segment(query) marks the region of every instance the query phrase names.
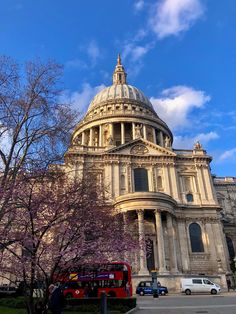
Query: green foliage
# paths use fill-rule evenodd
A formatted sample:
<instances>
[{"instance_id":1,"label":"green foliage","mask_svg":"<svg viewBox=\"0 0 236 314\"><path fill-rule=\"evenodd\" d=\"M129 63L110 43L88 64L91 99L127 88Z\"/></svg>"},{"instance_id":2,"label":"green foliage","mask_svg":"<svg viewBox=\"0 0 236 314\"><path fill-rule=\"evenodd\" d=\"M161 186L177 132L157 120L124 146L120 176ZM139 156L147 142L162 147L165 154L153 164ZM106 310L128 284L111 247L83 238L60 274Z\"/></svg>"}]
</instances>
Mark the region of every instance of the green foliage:
<instances>
[{"instance_id":1,"label":"green foliage","mask_svg":"<svg viewBox=\"0 0 236 314\"><path fill-rule=\"evenodd\" d=\"M0 301L0 306L4 306L10 308L20 309L24 309L26 307L25 302L25 298L23 297L19 297L15 298L11 297L6 297L8 298L1 298ZM0 313L2 313L1 311Z\"/></svg>"},{"instance_id":2,"label":"green foliage","mask_svg":"<svg viewBox=\"0 0 236 314\"><path fill-rule=\"evenodd\" d=\"M0 313L3 314L26 314L26 310L24 309L17 309L1 306L0 307Z\"/></svg>"},{"instance_id":3,"label":"green foliage","mask_svg":"<svg viewBox=\"0 0 236 314\"><path fill-rule=\"evenodd\" d=\"M67 305L63 311L63 314L90 314L100 313L100 299L96 298L90 298L86 299L67 299ZM26 310L25 299L22 297L13 298L7 297L9 298L4 298L0 299L0 314L26 314ZM125 313L131 309L136 307L136 298L108 298L107 301L109 313L114 314L121 314Z\"/></svg>"}]
</instances>

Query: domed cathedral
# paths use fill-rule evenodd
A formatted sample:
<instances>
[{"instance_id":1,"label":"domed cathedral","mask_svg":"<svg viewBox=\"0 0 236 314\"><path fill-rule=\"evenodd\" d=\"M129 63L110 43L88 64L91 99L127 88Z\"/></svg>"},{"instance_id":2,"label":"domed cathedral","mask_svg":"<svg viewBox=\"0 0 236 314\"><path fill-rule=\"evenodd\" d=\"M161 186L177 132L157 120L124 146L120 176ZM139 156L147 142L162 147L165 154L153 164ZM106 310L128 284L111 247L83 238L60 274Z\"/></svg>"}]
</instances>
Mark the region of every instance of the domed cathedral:
<instances>
[{"instance_id":1,"label":"domed cathedral","mask_svg":"<svg viewBox=\"0 0 236 314\"><path fill-rule=\"evenodd\" d=\"M225 287L226 283L225 276L231 273L229 261L229 254L221 220L221 214L222 208L219 204L209 166L211 159L198 141L192 150L173 149L173 135L166 123L159 117L148 98L137 88L128 84L125 70L118 55L117 64L114 71L112 85L102 90L93 98L86 114L73 132L70 146L65 155L64 169L74 176L87 178L90 174L107 192L107 199L119 213L123 215L124 227L135 229L139 242L139 251L133 256L129 256L133 271L133 279L135 286L138 281L151 278L151 270L157 270L159 281L170 289L178 291L180 287L180 278L193 275L206 275Z\"/></svg>"}]
</instances>

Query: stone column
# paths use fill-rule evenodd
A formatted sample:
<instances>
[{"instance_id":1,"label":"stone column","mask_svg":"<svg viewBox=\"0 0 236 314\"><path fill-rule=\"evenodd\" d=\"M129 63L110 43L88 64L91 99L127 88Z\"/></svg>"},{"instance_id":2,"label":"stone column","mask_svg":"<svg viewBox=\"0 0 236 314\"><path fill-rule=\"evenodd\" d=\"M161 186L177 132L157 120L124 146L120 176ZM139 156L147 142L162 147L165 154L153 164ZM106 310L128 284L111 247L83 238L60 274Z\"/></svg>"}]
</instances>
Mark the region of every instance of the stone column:
<instances>
[{"instance_id":1,"label":"stone column","mask_svg":"<svg viewBox=\"0 0 236 314\"><path fill-rule=\"evenodd\" d=\"M208 236L208 251L210 254L211 255L211 259L214 270L215 271L217 272L217 254L216 250L214 234L213 235L212 223L211 225L210 221L207 221L205 225L207 234Z\"/></svg>"},{"instance_id":2,"label":"stone column","mask_svg":"<svg viewBox=\"0 0 236 314\"><path fill-rule=\"evenodd\" d=\"M145 239L144 222L144 212L143 210L139 210L137 211L138 217L138 221L139 239L139 244L140 252L139 250L140 260L140 264L139 275L149 275L149 272L147 268L146 253Z\"/></svg>"},{"instance_id":3,"label":"stone column","mask_svg":"<svg viewBox=\"0 0 236 314\"><path fill-rule=\"evenodd\" d=\"M85 145L85 132L82 132L82 139L81 144L84 145Z\"/></svg>"},{"instance_id":4,"label":"stone column","mask_svg":"<svg viewBox=\"0 0 236 314\"><path fill-rule=\"evenodd\" d=\"M135 124L136 123L132 122L132 138L134 141L135 137Z\"/></svg>"},{"instance_id":5,"label":"stone column","mask_svg":"<svg viewBox=\"0 0 236 314\"><path fill-rule=\"evenodd\" d=\"M163 147L164 147L163 133L161 130L159 134L160 138L160 146Z\"/></svg>"},{"instance_id":6,"label":"stone column","mask_svg":"<svg viewBox=\"0 0 236 314\"><path fill-rule=\"evenodd\" d=\"M179 182L178 182L176 173L176 169L174 165L175 164L171 164L169 169L170 173L170 182L172 189L173 197L178 203L179 199Z\"/></svg>"},{"instance_id":7,"label":"stone column","mask_svg":"<svg viewBox=\"0 0 236 314\"><path fill-rule=\"evenodd\" d=\"M114 130L113 123L111 123L110 126L110 134L114 142Z\"/></svg>"},{"instance_id":8,"label":"stone column","mask_svg":"<svg viewBox=\"0 0 236 314\"><path fill-rule=\"evenodd\" d=\"M121 123L121 144L124 144L125 142L125 125L122 121Z\"/></svg>"},{"instance_id":9,"label":"stone column","mask_svg":"<svg viewBox=\"0 0 236 314\"><path fill-rule=\"evenodd\" d=\"M163 167L163 171L164 179L165 186L164 188L167 194L170 195L171 195L170 184L169 176L168 173L168 169L169 165L167 164Z\"/></svg>"},{"instance_id":10,"label":"stone column","mask_svg":"<svg viewBox=\"0 0 236 314\"><path fill-rule=\"evenodd\" d=\"M103 130L102 125L99 125L99 145L100 147L103 146L102 140L103 136L102 132Z\"/></svg>"},{"instance_id":11,"label":"stone column","mask_svg":"<svg viewBox=\"0 0 236 314\"><path fill-rule=\"evenodd\" d=\"M93 128L90 128L90 135L89 142L89 146L93 146Z\"/></svg>"},{"instance_id":12,"label":"stone column","mask_svg":"<svg viewBox=\"0 0 236 314\"><path fill-rule=\"evenodd\" d=\"M222 228L220 224L220 223L217 222L212 224L213 231L215 242L216 250L218 261L218 271L220 272L227 271L228 269L228 258L226 258L222 236L221 230Z\"/></svg>"},{"instance_id":13,"label":"stone column","mask_svg":"<svg viewBox=\"0 0 236 314\"><path fill-rule=\"evenodd\" d=\"M147 139L147 131L146 126L147 125L143 124L143 137L146 141Z\"/></svg>"},{"instance_id":14,"label":"stone column","mask_svg":"<svg viewBox=\"0 0 236 314\"><path fill-rule=\"evenodd\" d=\"M113 176L111 178L113 182L112 183L112 184L114 188L114 196L116 197L120 195L120 167L119 162L114 162L113 165Z\"/></svg>"},{"instance_id":15,"label":"stone column","mask_svg":"<svg viewBox=\"0 0 236 314\"><path fill-rule=\"evenodd\" d=\"M169 247L170 263L170 267L171 273L176 273L178 272L177 263L176 247L175 236L175 232L172 220L172 217L168 212L167 217L167 227L169 242Z\"/></svg>"},{"instance_id":16,"label":"stone column","mask_svg":"<svg viewBox=\"0 0 236 314\"><path fill-rule=\"evenodd\" d=\"M180 245L181 257L183 272L184 273L188 272L190 269L190 263L188 246L187 233L188 232L186 229L186 224L184 220L179 220L178 223L178 229Z\"/></svg>"},{"instance_id":17,"label":"stone column","mask_svg":"<svg viewBox=\"0 0 236 314\"><path fill-rule=\"evenodd\" d=\"M212 190L213 190L212 187L210 179L210 175L209 171L207 167L203 167L203 174L205 182L207 192L209 201L213 203L215 203L215 202Z\"/></svg>"},{"instance_id":18,"label":"stone column","mask_svg":"<svg viewBox=\"0 0 236 314\"><path fill-rule=\"evenodd\" d=\"M155 128L152 128L153 134L153 143L156 144L157 144L156 135L156 133Z\"/></svg>"},{"instance_id":19,"label":"stone column","mask_svg":"<svg viewBox=\"0 0 236 314\"><path fill-rule=\"evenodd\" d=\"M197 178L200 191L199 191L200 193L202 202L206 202L207 197L206 195L205 186L204 188L204 183L202 175L202 171L201 166L197 165L196 167L197 173Z\"/></svg>"},{"instance_id":20,"label":"stone column","mask_svg":"<svg viewBox=\"0 0 236 314\"><path fill-rule=\"evenodd\" d=\"M162 226L161 215L160 211L156 210L155 211L156 230L156 234L158 246L159 267L159 272L160 274L167 273L166 267L165 254L164 245L163 230Z\"/></svg>"}]
</instances>

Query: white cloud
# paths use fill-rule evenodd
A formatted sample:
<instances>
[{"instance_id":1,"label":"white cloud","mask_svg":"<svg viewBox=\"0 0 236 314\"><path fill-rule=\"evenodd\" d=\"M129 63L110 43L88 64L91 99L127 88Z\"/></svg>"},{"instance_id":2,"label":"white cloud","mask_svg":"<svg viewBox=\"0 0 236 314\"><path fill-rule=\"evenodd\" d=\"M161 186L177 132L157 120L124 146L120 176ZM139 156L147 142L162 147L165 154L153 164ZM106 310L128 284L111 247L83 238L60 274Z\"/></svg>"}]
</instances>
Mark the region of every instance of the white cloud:
<instances>
[{"instance_id":1,"label":"white cloud","mask_svg":"<svg viewBox=\"0 0 236 314\"><path fill-rule=\"evenodd\" d=\"M135 62L139 60L151 49L151 45L141 46L142 45L137 45L133 43L129 43L125 45L124 48L122 55L122 56L125 60L129 55L129 59L131 62Z\"/></svg>"},{"instance_id":2,"label":"white cloud","mask_svg":"<svg viewBox=\"0 0 236 314\"><path fill-rule=\"evenodd\" d=\"M90 59L91 57L92 64L95 65L97 61L100 57L101 55L101 51L97 44L93 39L88 45L87 50L87 52Z\"/></svg>"},{"instance_id":3,"label":"white cloud","mask_svg":"<svg viewBox=\"0 0 236 314\"><path fill-rule=\"evenodd\" d=\"M193 149L194 144L198 141L203 145L203 149L205 144L206 145L209 141L220 138L219 137L219 136L216 132L210 131L212 132L204 133L200 133L193 137L185 136L174 136L174 147L181 149L181 148L188 149Z\"/></svg>"},{"instance_id":4,"label":"white cloud","mask_svg":"<svg viewBox=\"0 0 236 314\"><path fill-rule=\"evenodd\" d=\"M219 156L219 160L222 161L226 160L224 159L236 158L236 148L233 148L233 149L225 151L224 153Z\"/></svg>"},{"instance_id":5,"label":"white cloud","mask_svg":"<svg viewBox=\"0 0 236 314\"><path fill-rule=\"evenodd\" d=\"M210 96L206 95L204 91L199 90L195 90L194 88L180 85L169 88L162 91L160 98L156 98L152 97L150 99L156 111L160 118L164 120L170 128L175 129L180 129L189 125L191 121L189 120L188 116L193 108L199 108L203 107L205 103L211 99Z\"/></svg>"},{"instance_id":6,"label":"white cloud","mask_svg":"<svg viewBox=\"0 0 236 314\"><path fill-rule=\"evenodd\" d=\"M84 83L80 92L73 92L65 91L63 96L61 97L61 101L63 101L71 104L72 108L76 109L77 110L81 113L85 113L87 109L89 104L94 96L99 92L106 87L106 86L102 84L97 86L93 87L88 83Z\"/></svg>"},{"instance_id":7,"label":"white cloud","mask_svg":"<svg viewBox=\"0 0 236 314\"><path fill-rule=\"evenodd\" d=\"M141 69L143 65L143 57L147 54L149 50L153 48L153 43L151 43L141 46L143 45L138 45L134 42L136 41L131 42L127 43L125 43L124 48L122 54L122 59L126 60L127 58L129 62L129 66L127 69L128 74L129 72L129 76L133 76L133 77L137 75Z\"/></svg>"},{"instance_id":8,"label":"white cloud","mask_svg":"<svg viewBox=\"0 0 236 314\"><path fill-rule=\"evenodd\" d=\"M101 50L96 42L97 41L91 40L86 46L82 46L78 48L84 53L85 52L86 53L89 60L90 61L86 62L80 58L76 58L69 60L65 63L65 66L68 68L73 68L88 69L95 66L99 58L101 58L102 54Z\"/></svg>"},{"instance_id":9,"label":"white cloud","mask_svg":"<svg viewBox=\"0 0 236 314\"><path fill-rule=\"evenodd\" d=\"M203 15L204 11L203 5L202 5L200 0L164 0L160 1L157 1L150 17L149 24L152 31L154 31L159 39L172 35L177 35L182 32L188 30L194 23L198 19Z\"/></svg>"},{"instance_id":10,"label":"white cloud","mask_svg":"<svg viewBox=\"0 0 236 314\"><path fill-rule=\"evenodd\" d=\"M134 3L134 8L136 12L138 12L142 10L144 6L144 0L139 0Z\"/></svg>"},{"instance_id":11,"label":"white cloud","mask_svg":"<svg viewBox=\"0 0 236 314\"><path fill-rule=\"evenodd\" d=\"M72 59L66 62L65 65L68 68L80 68L84 69L88 68L88 66L84 61L77 58L73 59Z\"/></svg>"}]
</instances>

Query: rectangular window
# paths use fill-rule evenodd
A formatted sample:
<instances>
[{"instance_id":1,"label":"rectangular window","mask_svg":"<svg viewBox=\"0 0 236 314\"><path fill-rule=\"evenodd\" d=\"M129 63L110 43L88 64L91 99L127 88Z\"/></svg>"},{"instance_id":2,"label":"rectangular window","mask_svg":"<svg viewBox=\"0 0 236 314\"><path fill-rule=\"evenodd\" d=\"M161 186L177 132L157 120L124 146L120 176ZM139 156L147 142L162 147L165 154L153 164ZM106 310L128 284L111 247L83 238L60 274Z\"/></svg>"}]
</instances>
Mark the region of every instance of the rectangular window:
<instances>
[{"instance_id":1,"label":"rectangular window","mask_svg":"<svg viewBox=\"0 0 236 314\"><path fill-rule=\"evenodd\" d=\"M148 174L146 169L142 168L137 168L135 169L134 170L134 180L135 190L136 192L141 191L149 191L148 180Z\"/></svg>"}]
</instances>

